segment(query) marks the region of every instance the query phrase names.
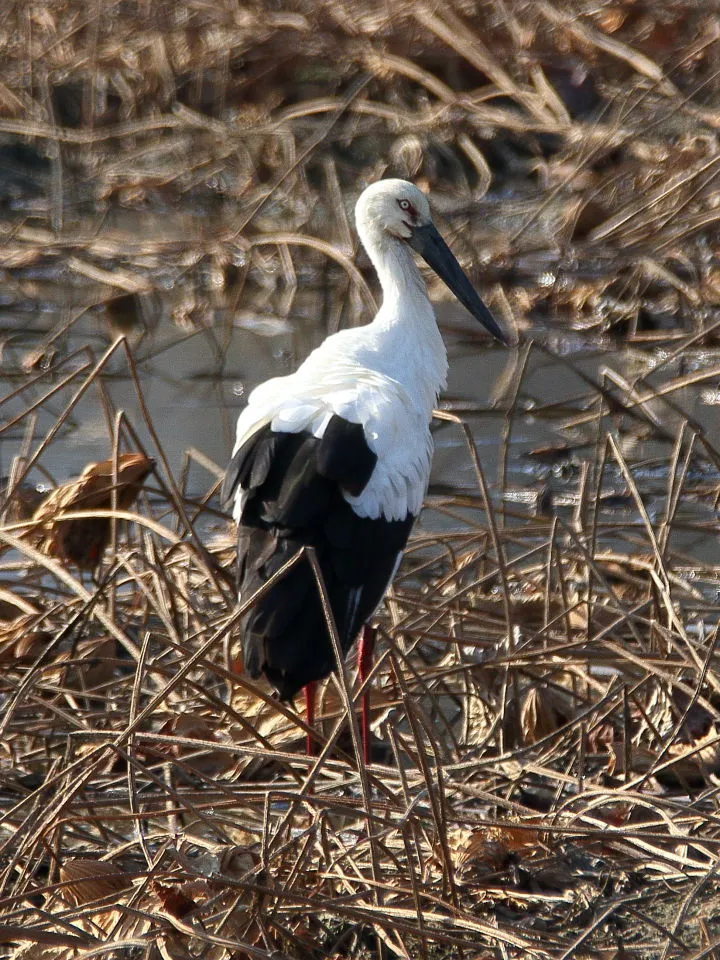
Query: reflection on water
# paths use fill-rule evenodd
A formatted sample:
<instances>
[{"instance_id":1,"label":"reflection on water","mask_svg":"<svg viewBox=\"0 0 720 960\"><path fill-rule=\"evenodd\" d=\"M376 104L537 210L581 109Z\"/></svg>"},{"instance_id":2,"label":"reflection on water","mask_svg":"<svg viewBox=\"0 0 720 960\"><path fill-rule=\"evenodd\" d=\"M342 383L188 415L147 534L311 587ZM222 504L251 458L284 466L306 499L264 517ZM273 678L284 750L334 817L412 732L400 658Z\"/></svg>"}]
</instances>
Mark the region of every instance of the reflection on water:
<instances>
[{"instance_id":1,"label":"reflection on water","mask_svg":"<svg viewBox=\"0 0 720 960\"><path fill-rule=\"evenodd\" d=\"M495 502L505 504L507 522L544 511L569 517L578 499L581 460L596 458L598 395L586 379L613 386L603 375L607 367L631 381L644 374L655 387L693 368L708 369L719 363L715 354L689 356L652 376L659 353L589 348L576 338L556 338L553 349L569 357L578 372L534 349L518 381L520 351L494 347L458 305L446 303L438 310L450 358L450 372L445 402L468 419ZM269 377L291 373L337 320L337 288L323 291L301 287L282 316L272 298L239 303L232 320L217 320L210 307L203 322L178 324L177 317L183 302L181 284L141 307L141 326L129 332L147 406L172 470L180 472L187 449L196 449L222 468L230 455L237 415L253 386ZM63 307L28 314L18 302L8 303L0 314L3 348L1 372L6 395L28 379L20 366L39 345L50 359L78 351L75 366L87 360L81 348L90 346L96 359L108 348L116 332L117 318L93 308L48 346L48 339L66 323L79 297L71 285L65 290ZM661 519L667 499L669 457L679 418L658 400L648 406L648 416L624 417L617 437L640 485L651 520ZM95 385L82 398L40 461L48 476L60 481L79 473L88 462L109 456L109 418ZM443 423L436 428L431 494L478 491L474 468L457 427ZM683 547L699 558L712 561L717 551L715 536L697 527L714 521L711 496L686 497L680 507L680 518L687 516L686 530L679 534ZM153 451L122 350L108 364L103 386L115 409L125 410L149 451ZM717 381L711 379L673 392L672 401L702 427L712 445L720 441L720 430L712 401ZM609 465L603 488L606 521L614 512L624 524L636 512L620 470ZM67 389L38 407L33 448L50 429L73 395ZM6 475L25 438L28 418L0 436L0 471ZM700 492L718 482L718 466L699 455L689 466L687 490ZM6 422L46 392L47 379L1 408ZM604 419L604 431L618 428L618 417ZM124 316L135 309L130 299L120 304ZM48 278L33 279L37 291ZM208 478L196 480L198 493Z\"/></svg>"}]
</instances>

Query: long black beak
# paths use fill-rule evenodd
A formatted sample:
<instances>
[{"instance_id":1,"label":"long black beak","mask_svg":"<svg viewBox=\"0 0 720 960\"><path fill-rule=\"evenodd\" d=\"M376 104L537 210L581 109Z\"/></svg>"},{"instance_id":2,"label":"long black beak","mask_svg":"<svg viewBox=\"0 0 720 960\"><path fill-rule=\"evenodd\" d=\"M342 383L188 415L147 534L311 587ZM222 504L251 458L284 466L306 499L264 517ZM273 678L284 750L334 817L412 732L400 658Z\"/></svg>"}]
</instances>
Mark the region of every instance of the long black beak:
<instances>
[{"instance_id":1,"label":"long black beak","mask_svg":"<svg viewBox=\"0 0 720 960\"><path fill-rule=\"evenodd\" d=\"M477 293L455 257L433 224L429 223L415 228L408 242L412 247L438 275L458 299L479 322L500 342L507 345L507 338Z\"/></svg>"}]
</instances>

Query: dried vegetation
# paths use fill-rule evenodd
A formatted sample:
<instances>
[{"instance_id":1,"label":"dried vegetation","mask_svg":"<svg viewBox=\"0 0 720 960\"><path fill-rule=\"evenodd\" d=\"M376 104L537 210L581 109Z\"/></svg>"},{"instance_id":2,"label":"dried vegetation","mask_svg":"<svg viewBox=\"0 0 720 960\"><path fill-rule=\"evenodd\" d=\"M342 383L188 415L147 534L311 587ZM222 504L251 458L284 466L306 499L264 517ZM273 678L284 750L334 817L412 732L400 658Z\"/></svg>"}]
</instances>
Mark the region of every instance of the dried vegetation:
<instances>
[{"instance_id":1,"label":"dried vegetation","mask_svg":"<svg viewBox=\"0 0 720 960\"><path fill-rule=\"evenodd\" d=\"M48 279L75 291L64 320L48 334L3 331L3 371L12 387L0 404L0 434L23 439L4 490L0 567L0 949L17 960L125 955L170 958L461 957L532 958L711 957L718 952L717 893L720 676L717 669L718 568L713 558L720 454L711 432L679 402L719 370L702 352L718 339L718 24L710 5L682 3L423 2L270 4L66 1L6 4L0 25L0 256L4 306L19 310L53 303ZM353 666L324 689L316 757L305 758L303 717L245 678L238 658L230 531L215 502L219 470L196 454L179 480L172 474L125 339L101 355L69 349L66 334L92 303L104 303L109 331L151 330L158 297L186 337L257 318L294 319L308 285L330 285L324 328L366 318L373 300L345 207L365 182L382 175L408 176L431 185L442 225L500 317L524 340L530 331L551 346L571 330L600 347L614 337L631 341L633 373L606 366L596 378L572 360L557 361L579 393L552 405L532 403L531 372L547 358L547 345L527 343L513 351L490 410L449 402L439 425L467 445L468 485L460 491L435 488L381 617L381 656L373 675L374 762L363 765L347 698L357 698ZM95 396L107 419L108 458L37 504L36 480L52 476L52 449L84 395ZM552 425L563 440L527 453L549 484L520 491L507 480L512 438L529 414ZM484 475L471 434L479 414L498 424L500 476ZM124 369L136 387L136 416L115 411L106 383Z\"/></svg>"}]
</instances>

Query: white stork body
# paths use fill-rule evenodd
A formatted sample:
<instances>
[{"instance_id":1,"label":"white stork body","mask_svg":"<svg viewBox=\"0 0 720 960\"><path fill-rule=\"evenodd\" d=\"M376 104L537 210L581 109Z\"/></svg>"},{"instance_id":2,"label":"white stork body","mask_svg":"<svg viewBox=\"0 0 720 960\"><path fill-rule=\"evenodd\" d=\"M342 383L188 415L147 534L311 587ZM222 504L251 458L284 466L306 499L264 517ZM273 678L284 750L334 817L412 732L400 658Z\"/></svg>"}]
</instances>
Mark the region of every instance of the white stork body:
<instances>
[{"instance_id":1,"label":"white stork body","mask_svg":"<svg viewBox=\"0 0 720 960\"><path fill-rule=\"evenodd\" d=\"M344 495L359 516L399 521L409 513L418 515L429 479L432 445L429 427L433 407L445 382L447 367L446 352L429 302L424 294L416 300L428 315L426 336L421 338L409 315L403 317L402 302L383 307L370 325L337 332L313 351L294 374L269 380L255 389L238 421L235 451L261 426L270 423L272 431L291 432L307 431L320 440L333 414L362 425L368 446L378 457L376 468L360 496ZM237 491L233 518L238 521L242 510L243 490ZM411 260L411 266L420 282L419 272Z\"/></svg>"},{"instance_id":2,"label":"white stork body","mask_svg":"<svg viewBox=\"0 0 720 960\"><path fill-rule=\"evenodd\" d=\"M447 376L446 352L424 284L413 255L413 248L422 254L477 317L499 338L503 336L432 225L427 198L413 185L401 180L384 180L372 185L361 195L355 212L359 234L377 271L383 294L382 306L370 325L334 333L315 349L294 374L269 380L254 390L238 420L236 442L223 493L226 499L234 498L233 516L238 524L240 592L244 600L304 544L312 544L318 552L343 648L347 649L382 600L428 486L432 452L430 415ZM334 661L309 565L300 563L291 571L285 591L280 583L246 619L244 641L246 667L253 676L264 671L283 698L332 671Z\"/></svg>"}]
</instances>

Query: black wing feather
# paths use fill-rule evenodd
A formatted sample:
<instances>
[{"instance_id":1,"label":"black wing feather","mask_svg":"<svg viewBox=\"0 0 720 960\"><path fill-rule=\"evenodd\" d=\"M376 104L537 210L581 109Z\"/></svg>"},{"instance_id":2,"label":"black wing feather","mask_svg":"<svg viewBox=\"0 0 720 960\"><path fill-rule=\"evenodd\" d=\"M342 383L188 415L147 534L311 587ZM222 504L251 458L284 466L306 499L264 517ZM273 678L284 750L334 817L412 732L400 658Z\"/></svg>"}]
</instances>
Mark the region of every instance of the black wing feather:
<instances>
[{"instance_id":1,"label":"black wing feather","mask_svg":"<svg viewBox=\"0 0 720 960\"><path fill-rule=\"evenodd\" d=\"M248 438L233 455L226 469L220 493L220 501L224 508L229 508L238 486L245 487L258 487L267 476L272 458L272 451L268 449L258 451L257 447L261 440L266 439L266 428L257 431ZM254 476L250 472L254 470Z\"/></svg>"},{"instance_id":2,"label":"black wing feather","mask_svg":"<svg viewBox=\"0 0 720 960\"><path fill-rule=\"evenodd\" d=\"M358 517L343 496L343 490L359 495L369 480L378 458L367 445L361 426L334 415L321 441L307 433L274 433L269 426L259 429L235 454L226 474L223 492L229 499L240 484L247 495L238 527L238 579L241 599L246 600L306 544L315 547L344 653L348 650L360 629L381 601L415 518L409 514L402 522ZM252 677L265 673L283 699L289 699L307 683L327 676L334 668L334 656L312 569L303 559L249 610L242 623L245 667Z\"/></svg>"},{"instance_id":3,"label":"black wing feather","mask_svg":"<svg viewBox=\"0 0 720 960\"><path fill-rule=\"evenodd\" d=\"M377 456L369 447L366 442L362 425L351 423L335 414L327 425L318 449L317 458L319 472L324 476L337 482L355 496L359 496L369 480L377 462Z\"/></svg>"}]
</instances>

